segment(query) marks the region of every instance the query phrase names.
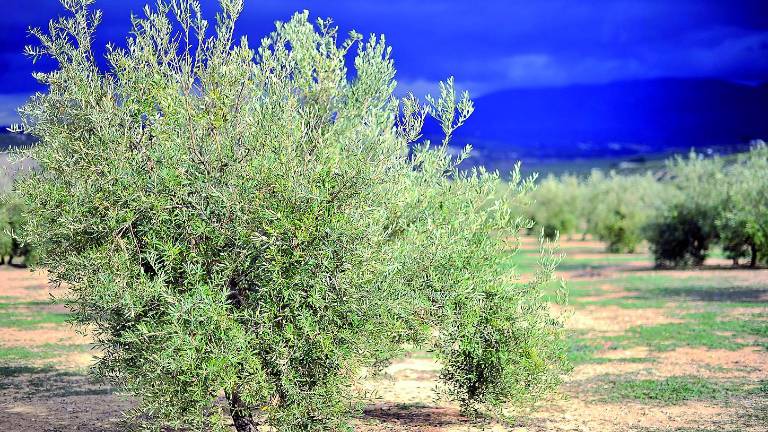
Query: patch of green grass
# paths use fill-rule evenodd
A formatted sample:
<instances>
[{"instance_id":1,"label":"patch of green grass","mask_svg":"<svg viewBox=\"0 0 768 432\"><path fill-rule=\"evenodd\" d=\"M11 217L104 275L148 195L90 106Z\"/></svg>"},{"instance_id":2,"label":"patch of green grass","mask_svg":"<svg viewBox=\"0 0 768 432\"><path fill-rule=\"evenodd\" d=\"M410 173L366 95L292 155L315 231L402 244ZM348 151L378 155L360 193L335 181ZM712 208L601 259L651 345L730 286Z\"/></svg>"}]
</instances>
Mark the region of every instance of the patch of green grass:
<instances>
[{"instance_id":1,"label":"patch of green grass","mask_svg":"<svg viewBox=\"0 0 768 432\"><path fill-rule=\"evenodd\" d=\"M0 310L13 309L21 307L29 307L50 306L53 302L46 300L44 301L40 300L35 301L11 302L6 302L0 301Z\"/></svg>"},{"instance_id":2,"label":"patch of green grass","mask_svg":"<svg viewBox=\"0 0 768 432\"><path fill-rule=\"evenodd\" d=\"M719 365L704 364L699 366L701 368L710 372L719 373L743 372L748 372L753 371L756 369L747 366L743 367L730 368Z\"/></svg>"},{"instance_id":3,"label":"patch of green grass","mask_svg":"<svg viewBox=\"0 0 768 432\"><path fill-rule=\"evenodd\" d=\"M605 340L605 338L588 338L575 335L569 339L569 346L567 355L570 363L576 365L591 363L592 364L615 363L644 363L655 362L656 359L648 357L637 357L617 358L597 357L598 352L607 350L618 349L619 345L613 342Z\"/></svg>"},{"instance_id":4,"label":"patch of green grass","mask_svg":"<svg viewBox=\"0 0 768 432\"><path fill-rule=\"evenodd\" d=\"M768 322L757 319L747 319L750 318L755 318L755 316L748 316L738 320L733 320L721 319L722 315L715 311L688 313L682 316L687 320L691 320L711 326L721 326L724 331L736 331L757 336L768 337Z\"/></svg>"},{"instance_id":5,"label":"patch of green grass","mask_svg":"<svg viewBox=\"0 0 768 432\"><path fill-rule=\"evenodd\" d=\"M677 278L659 272L645 273L639 273L626 275L616 279L628 290L635 290L645 292L653 292L660 289L672 288L680 286L689 286L694 281L693 278Z\"/></svg>"},{"instance_id":6,"label":"patch of green grass","mask_svg":"<svg viewBox=\"0 0 768 432\"><path fill-rule=\"evenodd\" d=\"M685 278L672 277L661 273L634 274L605 281L635 294L620 298L594 300L580 303L584 305L605 306L616 306L624 308L630 308L663 307L671 302L679 303L678 307L686 308L686 303L693 301L698 305L705 304L715 309L741 307L765 308L768 304L758 299L766 292L766 288L755 286L743 286L735 284L727 279L703 279L697 276Z\"/></svg>"},{"instance_id":7,"label":"patch of green grass","mask_svg":"<svg viewBox=\"0 0 768 432\"><path fill-rule=\"evenodd\" d=\"M91 350L92 346L88 344L46 344L35 347L0 347L0 363L21 363L25 362L52 359L67 353L78 352L87 352Z\"/></svg>"},{"instance_id":8,"label":"patch of green grass","mask_svg":"<svg viewBox=\"0 0 768 432\"><path fill-rule=\"evenodd\" d=\"M582 247L571 250L565 248L560 250L565 254L557 269L561 271L583 270L590 269L598 269L629 262L647 259L651 263L650 257L646 254L605 254L592 257L570 257L569 253L579 254L584 252L591 253L602 253L602 250L590 250L584 251ZM538 247L535 248L528 246L517 250L515 254L510 254L506 263L502 264L504 268L510 268L514 266L520 273L528 273L533 271L537 268L539 257L539 252Z\"/></svg>"},{"instance_id":9,"label":"patch of green grass","mask_svg":"<svg viewBox=\"0 0 768 432\"><path fill-rule=\"evenodd\" d=\"M55 354L47 351L42 351L34 350L24 347L0 347L0 362L15 362L35 360L45 359L55 357Z\"/></svg>"},{"instance_id":10,"label":"patch of green grass","mask_svg":"<svg viewBox=\"0 0 768 432\"><path fill-rule=\"evenodd\" d=\"M724 400L736 395L743 394L749 391L743 383L732 383L716 382L693 376L674 376L663 379L646 379L634 380L623 377L604 379L600 388L603 399L614 402L628 400L647 403L674 404L692 400Z\"/></svg>"},{"instance_id":11,"label":"patch of green grass","mask_svg":"<svg viewBox=\"0 0 768 432\"><path fill-rule=\"evenodd\" d=\"M641 326L630 328L624 335L614 337L615 341L625 346L634 346L643 345L657 351L667 351L682 347L704 347L712 349L738 350L746 345L736 341L734 337L715 333L716 329L696 326L689 323L668 323L651 326Z\"/></svg>"},{"instance_id":12,"label":"patch of green grass","mask_svg":"<svg viewBox=\"0 0 768 432\"><path fill-rule=\"evenodd\" d=\"M71 353L76 352L83 353L91 351L93 349L93 345L89 344L54 344L49 343L39 346L43 350L59 353L57 354L66 353Z\"/></svg>"},{"instance_id":13,"label":"patch of green grass","mask_svg":"<svg viewBox=\"0 0 768 432\"><path fill-rule=\"evenodd\" d=\"M639 357L615 359L596 356L599 352L618 348L618 345L603 338L589 338L581 336L577 333L569 339L569 344L567 356L570 363L576 365L590 363L596 364L613 362L622 363L642 363L655 361L655 359Z\"/></svg>"},{"instance_id":14,"label":"patch of green grass","mask_svg":"<svg viewBox=\"0 0 768 432\"><path fill-rule=\"evenodd\" d=\"M52 309L54 303L50 300L16 301L19 299L11 298L2 298L0 302L0 328L32 328L44 324L62 324L66 322L69 316L68 312L63 312Z\"/></svg>"},{"instance_id":15,"label":"patch of green grass","mask_svg":"<svg viewBox=\"0 0 768 432\"><path fill-rule=\"evenodd\" d=\"M657 359L650 357L632 357L614 358L596 357L592 363L653 363L657 361Z\"/></svg>"},{"instance_id":16,"label":"patch of green grass","mask_svg":"<svg viewBox=\"0 0 768 432\"><path fill-rule=\"evenodd\" d=\"M601 286L605 284L594 281L588 280L580 280L576 281L568 281L567 284L569 292L572 297L577 297L592 296L599 295L605 293L605 290Z\"/></svg>"},{"instance_id":17,"label":"patch of green grass","mask_svg":"<svg viewBox=\"0 0 768 432\"><path fill-rule=\"evenodd\" d=\"M566 290L569 303L581 297L600 295L604 290L600 288L600 284L593 281L566 281ZM552 303L557 303L561 295L560 281L558 279L547 284L543 288L545 301Z\"/></svg>"},{"instance_id":18,"label":"patch of green grass","mask_svg":"<svg viewBox=\"0 0 768 432\"><path fill-rule=\"evenodd\" d=\"M644 254L630 255L626 254L606 255L591 257L586 257L570 258L566 250L566 256L558 267L559 270L575 270L598 269L614 266L620 264L643 260L651 261L650 257Z\"/></svg>"},{"instance_id":19,"label":"patch of green grass","mask_svg":"<svg viewBox=\"0 0 768 432\"><path fill-rule=\"evenodd\" d=\"M609 298L586 301L575 299L573 303L585 306L599 306L603 307L608 306L617 306L626 309L663 308L669 303L663 299L653 298L645 298L641 296L626 296L619 298Z\"/></svg>"},{"instance_id":20,"label":"patch of green grass","mask_svg":"<svg viewBox=\"0 0 768 432\"><path fill-rule=\"evenodd\" d=\"M32 328L46 324L54 324L58 325L65 324L69 318L69 314L65 312L56 312L46 308L42 307L40 309L34 310L29 310L13 308L0 309L0 328Z\"/></svg>"},{"instance_id":21,"label":"patch of green grass","mask_svg":"<svg viewBox=\"0 0 768 432\"><path fill-rule=\"evenodd\" d=\"M517 272L524 274L533 272L538 268L539 256L538 254L535 255L518 251L516 254L510 254L502 266L503 270L508 270L515 268Z\"/></svg>"},{"instance_id":22,"label":"patch of green grass","mask_svg":"<svg viewBox=\"0 0 768 432\"><path fill-rule=\"evenodd\" d=\"M605 348L605 346L598 341L582 338L575 337L570 340L570 344L568 352L568 359L570 363L574 365L597 362L596 353Z\"/></svg>"},{"instance_id":23,"label":"patch of green grass","mask_svg":"<svg viewBox=\"0 0 768 432\"><path fill-rule=\"evenodd\" d=\"M768 322L757 320L742 319L738 320L720 320L717 313L711 312L705 313L694 313L685 315L687 321L682 323L669 323L650 326L641 326L631 327L624 335L607 337L607 341L615 342L623 346L646 346L653 350L664 351L686 346L693 347L704 347L712 349L723 349L734 350L751 345L738 339L754 337L767 339L764 343L768 344Z\"/></svg>"}]
</instances>

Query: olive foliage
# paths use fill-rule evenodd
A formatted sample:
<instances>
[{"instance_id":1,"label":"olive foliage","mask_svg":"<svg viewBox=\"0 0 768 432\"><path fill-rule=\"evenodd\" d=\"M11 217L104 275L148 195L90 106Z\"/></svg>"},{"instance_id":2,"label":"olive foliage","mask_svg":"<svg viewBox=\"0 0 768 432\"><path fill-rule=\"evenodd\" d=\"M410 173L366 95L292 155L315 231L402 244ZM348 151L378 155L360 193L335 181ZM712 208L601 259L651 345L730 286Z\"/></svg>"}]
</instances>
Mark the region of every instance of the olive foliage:
<instances>
[{"instance_id":1,"label":"olive foliage","mask_svg":"<svg viewBox=\"0 0 768 432\"><path fill-rule=\"evenodd\" d=\"M631 175L619 175L612 172L607 175L595 170L583 186L585 191L584 200L588 203L587 230L597 238L606 242L608 252L619 253L634 253L644 239L644 231L646 226L662 207L664 195L664 185L658 182L651 173Z\"/></svg>"},{"instance_id":2,"label":"olive foliage","mask_svg":"<svg viewBox=\"0 0 768 432\"><path fill-rule=\"evenodd\" d=\"M24 242L15 235L24 224L25 210L23 205L20 201L9 194L0 195L0 264L19 265L27 266L35 264L36 256L35 250L28 244Z\"/></svg>"},{"instance_id":3,"label":"olive foliage","mask_svg":"<svg viewBox=\"0 0 768 432\"><path fill-rule=\"evenodd\" d=\"M569 236L585 228L580 224L581 218L580 206L584 205L583 196L584 192L578 178L568 175L558 178L550 174L540 182L532 194L533 204L530 208L531 217L537 224L547 238L553 239L560 235Z\"/></svg>"},{"instance_id":4,"label":"olive foliage","mask_svg":"<svg viewBox=\"0 0 768 432\"><path fill-rule=\"evenodd\" d=\"M571 235L577 233L590 234L596 238L606 242L606 249L610 252L635 252L644 238L646 225L662 207L665 185L657 181L650 173L634 175L619 175L613 172L606 173L594 169L586 179L571 175L564 175L560 177L549 176L539 183L533 194L534 202L531 208L531 217L549 238L555 237L558 233L562 235Z\"/></svg>"},{"instance_id":5,"label":"olive foliage","mask_svg":"<svg viewBox=\"0 0 768 432\"><path fill-rule=\"evenodd\" d=\"M765 142L757 141L749 152L739 155L736 162L726 171L726 182L727 192L721 207L721 212L717 218L716 223L721 243L726 253L735 260L749 256L749 265L754 268L757 263L768 259L768 147Z\"/></svg>"},{"instance_id":6,"label":"olive foliage","mask_svg":"<svg viewBox=\"0 0 768 432\"><path fill-rule=\"evenodd\" d=\"M663 267L675 267L698 266L703 264L711 247L715 245L720 238L718 231L717 221L721 214L727 191L727 186L724 160L718 157L706 158L692 151L687 157L676 156L668 161L667 165L669 190L665 198L663 209L649 225L647 234L651 249L657 265Z\"/></svg>"},{"instance_id":7,"label":"olive foliage","mask_svg":"<svg viewBox=\"0 0 768 432\"><path fill-rule=\"evenodd\" d=\"M551 279L558 258L543 248L539 270L525 281L503 264L521 228L531 223L516 210L534 186L516 172L509 190L494 172L457 170L461 158L451 157L446 146L453 131L467 119L474 107L466 94L457 98L451 79L441 85L441 95L422 106L412 95L399 101L393 97L395 69L383 37L340 36L328 19L310 23L306 12L295 15L252 48L247 39L232 40L242 0L223 0L212 30L194 0L161 1L133 20L133 30L125 48L108 47L106 71L99 68L90 48L101 14L88 8L93 0L63 0L71 14L52 22L48 31L33 31L41 43L27 50L32 57L51 56L59 63L56 71L35 74L47 88L21 109L23 130L41 141L25 155L37 161L38 169L23 176L14 187L30 215L21 235L38 248L52 279L70 287L66 299L77 323L89 326L101 353L94 368L99 376L138 397L145 428L177 427L218 431L231 421L239 431L252 431L261 424L285 431L350 429L348 418L359 407L358 380L412 346L433 350L441 364L446 393L467 408L497 410L538 400L557 385L565 365L562 327L543 301L541 286ZM446 139L438 145L418 141L425 115L434 115L443 127ZM346 58L353 58L354 74L347 70Z\"/></svg>"}]
</instances>

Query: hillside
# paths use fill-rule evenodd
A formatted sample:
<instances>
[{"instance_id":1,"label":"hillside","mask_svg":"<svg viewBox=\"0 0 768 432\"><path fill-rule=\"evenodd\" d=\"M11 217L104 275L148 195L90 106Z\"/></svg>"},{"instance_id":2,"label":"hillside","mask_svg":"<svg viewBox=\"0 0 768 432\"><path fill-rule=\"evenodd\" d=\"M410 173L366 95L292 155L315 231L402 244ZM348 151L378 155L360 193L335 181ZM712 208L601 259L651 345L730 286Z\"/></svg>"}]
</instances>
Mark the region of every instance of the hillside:
<instances>
[{"instance_id":1,"label":"hillside","mask_svg":"<svg viewBox=\"0 0 768 432\"><path fill-rule=\"evenodd\" d=\"M752 139L768 138L768 85L754 86L715 80L659 79L592 85L579 85L561 88L535 88L505 90L475 98L476 111L466 125L457 131L453 143L458 146L470 142L477 150L476 164L499 165L514 159L531 160L551 159L564 160L601 157L634 157L686 151L692 147L703 149L714 148L723 152L743 150ZM426 137L438 136L437 125L431 121L426 127Z\"/></svg>"}]
</instances>

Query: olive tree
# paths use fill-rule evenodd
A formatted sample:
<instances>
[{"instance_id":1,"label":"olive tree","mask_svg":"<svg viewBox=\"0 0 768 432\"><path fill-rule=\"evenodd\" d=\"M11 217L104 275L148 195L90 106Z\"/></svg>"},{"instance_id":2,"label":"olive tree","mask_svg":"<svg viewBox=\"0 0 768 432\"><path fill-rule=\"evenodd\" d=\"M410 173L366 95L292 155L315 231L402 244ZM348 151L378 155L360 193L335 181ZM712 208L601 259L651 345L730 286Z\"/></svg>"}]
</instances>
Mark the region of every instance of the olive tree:
<instances>
[{"instance_id":1,"label":"olive tree","mask_svg":"<svg viewBox=\"0 0 768 432\"><path fill-rule=\"evenodd\" d=\"M662 209L656 213L648 225L646 235L658 266L697 266L703 264L710 249L720 238L717 221L722 213L727 186L724 160L718 157L706 158L692 151L687 158L678 156L668 161L667 170L669 174L668 185Z\"/></svg>"},{"instance_id":2,"label":"olive tree","mask_svg":"<svg viewBox=\"0 0 768 432\"><path fill-rule=\"evenodd\" d=\"M500 410L537 400L557 385L565 364L562 326L543 301L541 285L550 280L558 258L544 248L537 273L526 279L502 265L519 230L532 223L513 210L534 186L514 172L513 187L500 199L500 176L481 169L460 172L446 145L452 133L474 109L467 95L457 97L451 79L441 85L441 95L422 106L412 95L399 101L393 97L395 69L383 37L340 36L328 20L310 23L306 11L281 24L254 49L245 38L233 41L233 31L243 0L223 0L212 31L196 0L161 1L134 22L125 48L108 47L106 69L99 68L90 45L101 14L88 8L93 0L63 0L71 14L52 22L48 31L33 30L41 43L27 49L31 57L51 56L59 63L56 71L35 74L47 88L20 110L23 120L17 128L38 137L40 143L26 153L39 165L19 180L14 189L27 207L28 221L20 235L37 247L53 281L66 285L74 321L89 327L100 351L95 368L97 375L139 398L138 417L147 428L176 427L203 430L223 430L230 421L238 431L254 431L259 424L285 431L350 429L348 418L359 406L358 381L411 346L433 350L442 367L446 393L468 410ZM443 143L420 142L420 131L425 115L435 115L446 134ZM351 55L354 74L345 68Z\"/></svg>"},{"instance_id":3,"label":"olive tree","mask_svg":"<svg viewBox=\"0 0 768 432\"><path fill-rule=\"evenodd\" d=\"M624 252L633 253L644 239L644 231L647 224L662 207L665 187L650 174L626 175L618 175L613 172L606 175L598 171L592 173L585 185L585 194L584 201L589 205L588 232L607 243L607 251L615 253Z\"/></svg>"},{"instance_id":4,"label":"olive tree","mask_svg":"<svg viewBox=\"0 0 768 432\"><path fill-rule=\"evenodd\" d=\"M612 172L606 173L594 169L586 180L572 175L565 175L561 177L548 176L540 183L532 194L533 202L530 212L532 218L549 238L553 238L558 234L569 235L580 229L584 234L588 233L605 242L607 250L614 253L635 251L644 238L644 228L648 222L662 206L665 186L650 174L625 176Z\"/></svg>"},{"instance_id":5,"label":"olive tree","mask_svg":"<svg viewBox=\"0 0 768 432\"><path fill-rule=\"evenodd\" d=\"M9 218L7 213L0 208L0 265L5 264L6 260L6 257L9 257L9 262L12 262L13 250L13 237Z\"/></svg>"},{"instance_id":6,"label":"olive tree","mask_svg":"<svg viewBox=\"0 0 768 432\"><path fill-rule=\"evenodd\" d=\"M27 243L18 238L15 234L24 224L25 210L23 203L10 194L5 194L0 197L0 264L6 263L5 259L7 256L7 264L14 265L14 259L17 258L24 260L18 265L28 266L35 263L36 257L35 250Z\"/></svg>"},{"instance_id":7,"label":"olive tree","mask_svg":"<svg viewBox=\"0 0 768 432\"><path fill-rule=\"evenodd\" d=\"M760 259L765 260L768 255L768 147L764 142L760 141L753 145L750 151L739 156L736 163L728 169L727 183L728 193L722 213L717 220L718 229L724 249L735 261L742 257L750 256L750 267L755 267Z\"/></svg>"},{"instance_id":8,"label":"olive tree","mask_svg":"<svg viewBox=\"0 0 768 432\"><path fill-rule=\"evenodd\" d=\"M582 227L579 208L583 205L582 194L582 186L577 177L570 175L566 175L560 178L550 175L539 183L532 195L533 203L531 207L531 217L548 238L554 238L558 235L571 235Z\"/></svg>"}]
</instances>

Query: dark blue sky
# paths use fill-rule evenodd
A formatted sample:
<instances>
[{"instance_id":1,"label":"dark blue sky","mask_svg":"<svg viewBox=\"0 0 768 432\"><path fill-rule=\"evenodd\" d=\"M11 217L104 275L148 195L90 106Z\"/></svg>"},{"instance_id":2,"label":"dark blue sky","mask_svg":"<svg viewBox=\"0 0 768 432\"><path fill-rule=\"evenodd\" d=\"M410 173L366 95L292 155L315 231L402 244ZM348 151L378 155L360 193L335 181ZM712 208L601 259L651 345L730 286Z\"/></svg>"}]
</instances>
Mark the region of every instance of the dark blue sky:
<instances>
[{"instance_id":1,"label":"dark blue sky","mask_svg":"<svg viewBox=\"0 0 768 432\"><path fill-rule=\"evenodd\" d=\"M552 0L477 0L471 1L421 0L353 1L245 0L245 10L240 22L240 34L248 34L253 43L271 30L274 20L285 20L296 10L308 9L314 17L333 17L343 31L355 29L363 33L384 33L392 46L401 90L431 91L438 80L454 75L459 86L479 95L510 88L553 87L652 78L716 78L731 81L753 83L768 81L768 0L664 0L648 1L607 0L599 1ZM0 18L0 125L13 119L12 109L38 88L30 75L34 67L21 53L24 45L33 41L25 34L28 26L44 26L48 19L63 12L57 0L4 0L4 13ZM102 46L108 41L122 42L128 30L130 12L139 13L146 0L99 0L95 5L104 11L104 22L99 30L97 45ZM216 11L215 1L204 0L208 16Z\"/></svg>"}]
</instances>

